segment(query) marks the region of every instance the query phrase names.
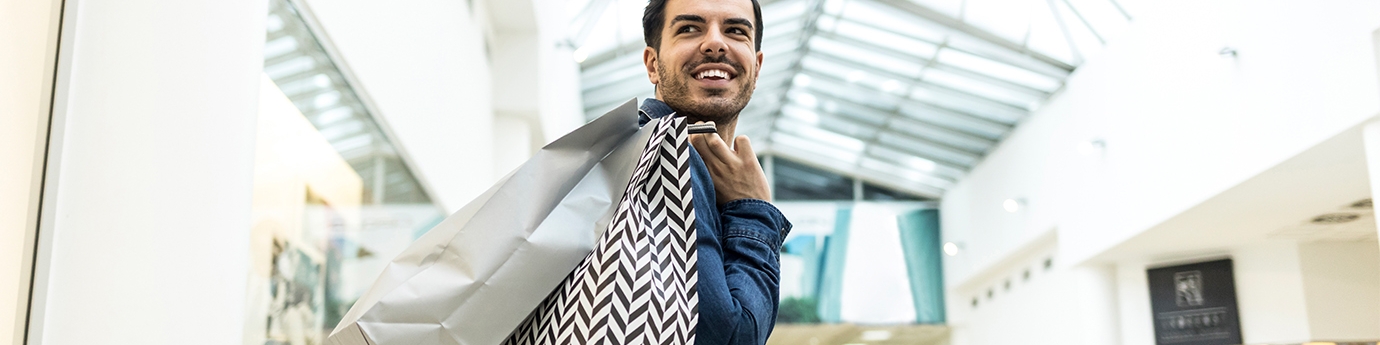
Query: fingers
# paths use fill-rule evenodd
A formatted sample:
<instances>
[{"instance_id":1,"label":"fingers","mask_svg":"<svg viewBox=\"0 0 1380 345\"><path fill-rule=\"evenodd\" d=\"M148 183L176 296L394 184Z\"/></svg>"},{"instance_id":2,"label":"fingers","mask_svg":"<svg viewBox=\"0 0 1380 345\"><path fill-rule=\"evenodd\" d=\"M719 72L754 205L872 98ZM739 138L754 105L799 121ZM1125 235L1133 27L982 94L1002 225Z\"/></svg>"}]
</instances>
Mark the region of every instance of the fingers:
<instances>
[{"instance_id":1,"label":"fingers","mask_svg":"<svg viewBox=\"0 0 1380 345\"><path fill-rule=\"evenodd\" d=\"M732 162L738 160L732 151L719 135L712 133L705 133L703 134L695 134L690 137L691 142L696 148L704 159L708 160Z\"/></svg>"},{"instance_id":2,"label":"fingers","mask_svg":"<svg viewBox=\"0 0 1380 345\"><path fill-rule=\"evenodd\" d=\"M745 135L740 135L735 138L735 153L738 159L744 162L751 161L756 161L755 154L751 146L749 138Z\"/></svg>"}]
</instances>

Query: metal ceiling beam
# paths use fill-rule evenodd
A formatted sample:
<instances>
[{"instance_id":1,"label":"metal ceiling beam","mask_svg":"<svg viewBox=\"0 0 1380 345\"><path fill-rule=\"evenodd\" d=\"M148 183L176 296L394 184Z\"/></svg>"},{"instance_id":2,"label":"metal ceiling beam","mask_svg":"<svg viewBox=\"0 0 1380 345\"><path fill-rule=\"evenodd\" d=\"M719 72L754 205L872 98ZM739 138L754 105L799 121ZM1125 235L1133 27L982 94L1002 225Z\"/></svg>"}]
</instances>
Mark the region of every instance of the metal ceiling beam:
<instances>
[{"instance_id":1,"label":"metal ceiling beam","mask_svg":"<svg viewBox=\"0 0 1380 345\"><path fill-rule=\"evenodd\" d=\"M809 109L813 112L832 121L844 122L854 126L865 127L878 133L871 138L856 138L864 141L868 147L880 146L897 151L904 151L900 148L895 148L877 141L875 136L885 132L906 137L910 139L930 144L943 149L949 154L969 156L973 159L981 158L979 154L975 154L970 151L943 143L918 137L886 128L859 122L844 115L820 109ZM933 162L943 170L951 171L951 175L965 173L971 166L939 157L932 154L911 154L917 158L925 159ZM839 133L833 130L837 126L831 126L821 121L819 128L828 131ZM784 117L776 121L794 121ZM797 104L793 106L804 107Z\"/></svg>"},{"instance_id":2,"label":"metal ceiling beam","mask_svg":"<svg viewBox=\"0 0 1380 345\"><path fill-rule=\"evenodd\" d=\"M864 88L893 99L905 106L922 107L947 116L972 122L980 126L997 128L1004 133L1010 131L1014 126L990 120L963 112L949 109L943 106L886 93L883 91L865 86L855 85L855 87ZM837 85L850 85L846 81L830 76L812 72L804 72L812 78ZM818 90L813 94L839 99L843 99L827 90L815 89L824 85L816 86L813 82L810 88ZM979 133L974 133L947 125L941 125L942 128L953 130L959 132L986 138ZM863 105L876 109L881 109L874 105L870 105L863 102L849 100L852 104ZM897 114L903 115L897 110Z\"/></svg>"},{"instance_id":3,"label":"metal ceiling beam","mask_svg":"<svg viewBox=\"0 0 1380 345\"><path fill-rule=\"evenodd\" d=\"M839 103L850 108L860 108L888 116L880 121L884 125L889 121L906 121L915 122L919 126L924 126L958 140L953 141L965 142L972 146L979 146L984 148L979 153L984 153L996 145L996 141L967 133L961 129L952 128L948 125L920 119L916 119L905 115L894 109L890 110L859 103L832 95L818 92L810 92L810 94L818 99ZM950 144L950 146L960 147L966 144Z\"/></svg>"},{"instance_id":4,"label":"metal ceiling beam","mask_svg":"<svg viewBox=\"0 0 1380 345\"><path fill-rule=\"evenodd\" d=\"M1022 54L1018 51L1010 51L1011 55L994 54L966 48L961 46L947 45L943 42L938 42L899 31L870 22L855 20L851 18L840 18L840 21L892 34L937 46L944 46L948 49L1020 68L1031 72L1062 81L1070 75L1072 67L1064 68L1068 65L1051 65L1041 60Z\"/></svg>"},{"instance_id":5,"label":"metal ceiling beam","mask_svg":"<svg viewBox=\"0 0 1380 345\"><path fill-rule=\"evenodd\" d=\"M878 3L885 4L908 13L951 28L966 35L983 41L1036 59L1053 66L1057 66L1071 72L1075 67L1061 61L1029 49L1015 42L1012 42L979 28L971 26L964 22L932 9L909 0L868 0Z\"/></svg>"},{"instance_id":6,"label":"metal ceiling beam","mask_svg":"<svg viewBox=\"0 0 1380 345\"><path fill-rule=\"evenodd\" d=\"M963 76L1016 92L1040 98L1048 98L1051 93L1004 79L998 78L964 68L947 64L934 60L934 57L920 57L889 47L881 46L867 42L850 38L831 32L819 32L816 36L839 44L848 45L858 49L880 53L904 61L914 61L923 66Z\"/></svg>"},{"instance_id":7,"label":"metal ceiling beam","mask_svg":"<svg viewBox=\"0 0 1380 345\"><path fill-rule=\"evenodd\" d=\"M994 121L1013 124L1020 119L1028 115L1028 111L1005 102L988 98L984 96L972 94L968 92L928 82L922 79L917 80L911 77L897 74L877 67L859 63L830 53L816 52L811 57L818 58L832 62L846 67L865 71L872 74L890 77L899 81L910 81L912 87L917 87L963 99L989 105L993 111L1015 116L1017 118L1008 120L997 117L992 114L972 114Z\"/></svg>"},{"instance_id":8,"label":"metal ceiling beam","mask_svg":"<svg viewBox=\"0 0 1380 345\"><path fill-rule=\"evenodd\" d=\"M838 121L832 125L821 122L816 127L822 130L854 138L869 144L876 143L877 137L884 133L889 133L915 140L934 147L937 154L924 154L921 158L933 158L950 162L957 167L967 168L969 165L938 157L942 155L960 156L970 159L978 159L983 152L977 152L947 143L895 130L886 124L879 126L862 122L842 114L823 109L807 107L794 102L782 106L785 113L785 107L790 107L811 112L825 120ZM871 132L871 137L859 137L842 131L839 126L851 126L863 128ZM777 121L787 121L784 117Z\"/></svg>"},{"instance_id":9,"label":"metal ceiling beam","mask_svg":"<svg viewBox=\"0 0 1380 345\"><path fill-rule=\"evenodd\" d=\"M904 177L887 174L878 176L883 174L863 172L856 162L844 162L818 156L802 150L789 148L783 149L772 146L765 154L787 158L794 162L814 168L849 177L855 178L871 184L882 186L930 198L937 199L941 198L945 191L945 187L931 185L909 179ZM913 183L897 183L902 180L915 182ZM846 166L851 169L840 169L839 166Z\"/></svg>"}]
</instances>

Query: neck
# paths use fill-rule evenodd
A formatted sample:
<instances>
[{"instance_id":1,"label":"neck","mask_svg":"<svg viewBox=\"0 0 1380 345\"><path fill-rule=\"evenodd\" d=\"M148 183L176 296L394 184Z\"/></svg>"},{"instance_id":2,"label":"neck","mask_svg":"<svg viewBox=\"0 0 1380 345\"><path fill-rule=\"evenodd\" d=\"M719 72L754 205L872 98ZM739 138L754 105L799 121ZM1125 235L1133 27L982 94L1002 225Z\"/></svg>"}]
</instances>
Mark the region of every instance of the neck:
<instances>
[{"instance_id":1,"label":"neck","mask_svg":"<svg viewBox=\"0 0 1380 345\"><path fill-rule=\"evenodd\" d=\"M739 114L735 114L727 121L715 121L716 129L717 134L727 143L731 146L734 141L737 120ZM688 116L688 114L681 114L683 115L687 115L687 120L690 123L694 123L700 121L712 121ZM658 92L655 99L663 102ZM679 113L679 110L672 108L671 110Z\"/></svg>"},{"instance_id":2,"label":"neck","mask_svg":"<svg viewBox=\"0 0 1380 345\"><path fill-rule=\"evenodd\" d=\"M734 142L737 116L734 116L733 120L728 121L725 123L716 123L716 132L731 148Z\"/></svg>"}]
</instances>

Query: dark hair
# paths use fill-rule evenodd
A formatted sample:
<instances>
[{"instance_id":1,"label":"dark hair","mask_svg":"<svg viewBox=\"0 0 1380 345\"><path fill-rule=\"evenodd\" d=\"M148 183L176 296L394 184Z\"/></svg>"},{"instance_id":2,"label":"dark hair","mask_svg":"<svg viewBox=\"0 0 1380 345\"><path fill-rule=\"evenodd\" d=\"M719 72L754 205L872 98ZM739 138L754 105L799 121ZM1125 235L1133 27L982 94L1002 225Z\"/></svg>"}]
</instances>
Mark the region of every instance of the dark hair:
<instances>
[{"instance_id":1,"label":"dark hair","mask_svg":"<svg viewBox=\"0 0 1380 345\"><path fill-rule=\"evenodd\" d=\"M662 31L665 21L665 17L664 13L667 0L650 0L645 9L643 19L644 39L648 47L651 47L659 51ZM754 37L756 51L761 51L763 32L763 23L761 9L758 0L751 0L753 7L755 18L755 39Z\"/></svg>"}]
</instances>

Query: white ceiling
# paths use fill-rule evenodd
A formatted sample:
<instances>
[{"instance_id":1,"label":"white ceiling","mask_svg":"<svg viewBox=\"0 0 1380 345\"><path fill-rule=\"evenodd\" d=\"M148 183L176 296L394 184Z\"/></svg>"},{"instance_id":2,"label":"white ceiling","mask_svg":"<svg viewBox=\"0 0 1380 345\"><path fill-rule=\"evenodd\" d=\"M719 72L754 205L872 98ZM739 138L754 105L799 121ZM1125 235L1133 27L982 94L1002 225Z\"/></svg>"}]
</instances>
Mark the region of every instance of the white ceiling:
<instances>
[{"instance_id":1,"label":"white ceiling","mask_svg":"<svg viewBox=\"0 0 1380 345\"><path fill-rule=\"evenodd\" d=\"M1375 241L1377 231L1373 209L1353 207L1354 203L1372 197L1360 125L1315 146L1155 226L1093 258L1093 262L1113 262L1121 260L1143 260L1156 261L1191 256L1229 254L1231 249L1246 244L1270 241ZM1309 223L1316 216L1335 213L1357 214L1360 218L1352 222L1334 225L1321 225Z\"/></svg>"}]
</instances>

